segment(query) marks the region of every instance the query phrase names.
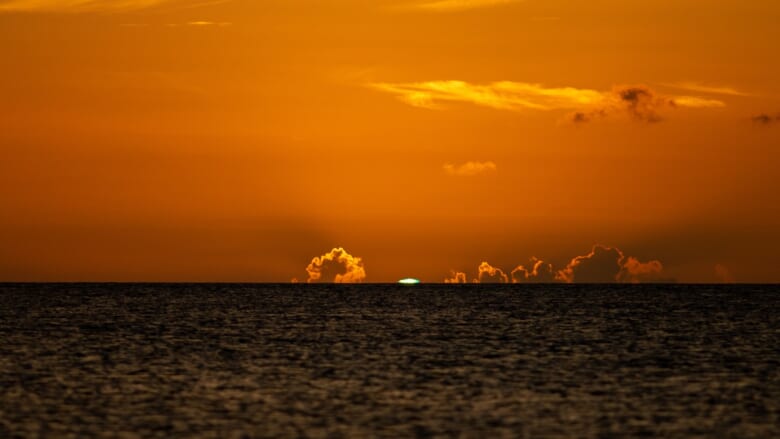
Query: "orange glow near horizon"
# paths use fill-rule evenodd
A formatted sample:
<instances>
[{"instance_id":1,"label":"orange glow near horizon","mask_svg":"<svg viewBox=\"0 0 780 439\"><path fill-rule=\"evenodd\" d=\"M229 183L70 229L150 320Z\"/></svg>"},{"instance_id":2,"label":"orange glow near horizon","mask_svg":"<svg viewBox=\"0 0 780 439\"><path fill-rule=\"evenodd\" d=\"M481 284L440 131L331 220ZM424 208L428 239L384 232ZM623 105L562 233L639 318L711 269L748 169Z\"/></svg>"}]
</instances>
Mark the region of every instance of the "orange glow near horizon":
<instances>
[{"instance_id":1,"label":"orange glow near horizon","mask_svg":"<svg viewBox=\"0 0 780 439\"><path fill-rule=\"evenodd\" d=\"M508 282L556 280L599 279L595 273L626 282L670 280L697 282L780 282L774 258L780 243L780 58L775 57L780 5L772 2L665 0L644 4L614 0L575 2L560 0L332 0L197 1L183 0L0 0L0 213L0 281L320 281L331 275L341 281L392 282L411 276L427 282L497 279Z\"/></svg>"}]
</instances>

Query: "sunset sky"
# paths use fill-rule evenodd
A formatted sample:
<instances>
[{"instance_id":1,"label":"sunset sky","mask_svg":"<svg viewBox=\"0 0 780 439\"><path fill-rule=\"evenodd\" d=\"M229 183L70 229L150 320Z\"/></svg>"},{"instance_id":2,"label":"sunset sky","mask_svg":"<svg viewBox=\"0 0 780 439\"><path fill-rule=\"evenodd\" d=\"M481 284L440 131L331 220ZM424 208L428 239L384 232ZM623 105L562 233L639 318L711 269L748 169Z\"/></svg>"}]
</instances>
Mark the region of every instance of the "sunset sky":
<instances>
[{"instance_id":1,"label":"sunset sky","mask_svg":"<svg viewBox=\"0 0 780 439\"><path fill-rule=\"evenodd\" d=\"M430 282L449 280L532 280L535 263L555 281L601 280L576 271L590 261L608 258L618 271L607 275L619 281L673 280L685 282L780 282L777 258L780 229L780 2L733 0L523 0L0 0L0 281L223 281L358 280L381 283L411 276ZM345 270L325 266L331 257Z\"/></svg>"}]
</instances>

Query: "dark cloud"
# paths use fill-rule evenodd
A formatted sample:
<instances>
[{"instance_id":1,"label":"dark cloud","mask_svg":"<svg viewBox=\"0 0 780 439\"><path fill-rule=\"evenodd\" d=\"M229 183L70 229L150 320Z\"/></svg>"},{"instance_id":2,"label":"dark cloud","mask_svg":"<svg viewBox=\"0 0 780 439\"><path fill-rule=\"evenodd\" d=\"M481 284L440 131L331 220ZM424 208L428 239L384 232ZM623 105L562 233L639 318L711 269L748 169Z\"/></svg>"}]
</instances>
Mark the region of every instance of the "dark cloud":
<instances>
[{"instance_id":1,"label":"dark cloud","mask_svg":"<svg viewBox=\"0 0 780 439\"><path fill-rule=\"evenodd\" d=\"M773 116L766 113L762 113L752 117L751 119L754 123L762 125L768 125L772 124L776 122L780 122L780 114Z\"/></svg>"},{"instance_id":2,"label":"dark cloud","mask_svg":"<svg viewBox=\"0 0 780 439\"><path fill-rule=\"evenodd\" d=\"M719 100L702 98L693 96L665 96L644 85L632 85L628 86L616 86L609 92L603 93L603 98L595 102L588 107L569 114L566 118L571 122L580 124L590 122L596 119L603 118L616 114L623 114L634 120L649 123L659 122L663 120L662 114L665 110L683 107L688 108L715 108L724 107L725 103Z\"/></svg>"},{"instance_id":3,"label":"dark cloud","mask_svg":"<svg viewBox=\"0 0 780 439\"><path fill-rule=\"evenodd\" d=\"M507 275L500 269L493 266L486 262L482 262L478 268L478 276L475 281L479 283L509 283L509 279Z\"/></svg>"},{"instance_id":4,"label":"dark cloud","mask_svg":"<svg viewBox=\"0 0 780 439\"><path fill-rule=\"evenodd\" d=\"M668 282L672 282L673 279L665 277L663 271L663 266L659 261L655 260L644 263L633 257L625 257L622 263L622 269L617 278L618 282L637 283Z\"/></svg>"},{"instance_id":5,"label":"dark cloud","mask_svg":"<svg viewBox=\"0 0 780 439\"><path fill-rule=\"evenodd\" d=\"M626 257L620 249L598 245L595 245L589 254L573 258L566 267L557 273L556 279L563 282L572 283L607 283L622 282L633 283L656 282L669 282L674 281L664 275L662 264L656 260L642 263L636 257Z\"/></svg>"},{"instance_id":6,"label":"dark cloud","mask_svg":"<svg viewBox=\"0 0 780 439\"><path fill-rule=\"evenodd\" d=\"M552 265L541 260L535 257L532 257L530 263L530 269L528 269L522 265L519 265L512 270L511 275L512 283L550 283L555 281L555 274Z\"/></svg>"},{"instance_id":7,"label":"dark cloud","mask_svg":"<svg viewBox=\"0 0 780 439\"><path fill-rule=\"evenodd\" d=\"M359 283L364 281L366 274L362 259L358 257L354 257L340 246L321 256L313 258L311 262L306 268L309 276L307 280L308 283Z\"/></svg>"},{"instance_id":8,"label":"dark cloud","mask_svg":"<svg viewBox=\"0 0 780 439\"><path fill-rule=\"evenodd\" d=\"M617 282L618 275L622 269L621 262L623 255L619 249L596 245L589 254L573 258L567 266L558 272L556 278L561 281L569 283L606 283Z\"/></svg>"},{"instance_id":9,"label":"dark cloud","mask_svg":"<svg viewBox=\"0 0 780 439\"><path fill-rule=\"evenodd\" d=\"M665 107L675 107L674 101L669 99L658 97L654 91L645 86L627 86L629 87L617 88L613 91L620 99L629 115L634 119L647 122L658 122L663 120L658 112Z\"/></svg>"}]
</instances>

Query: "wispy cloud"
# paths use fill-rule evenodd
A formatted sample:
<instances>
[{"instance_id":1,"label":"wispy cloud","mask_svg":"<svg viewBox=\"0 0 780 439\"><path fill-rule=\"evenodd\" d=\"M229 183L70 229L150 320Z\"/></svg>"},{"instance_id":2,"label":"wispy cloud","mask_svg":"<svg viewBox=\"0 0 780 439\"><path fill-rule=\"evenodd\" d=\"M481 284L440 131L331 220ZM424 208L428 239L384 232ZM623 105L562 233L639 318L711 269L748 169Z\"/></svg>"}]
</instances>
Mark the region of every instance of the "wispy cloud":
<instances>
[{"instance_id":1,"label":"wispy cloud","mask_svg":"<svg viewBox=\"0 0 780 439\"><path fill-rule=\"evenodd\" d=\"M517 3L523 0L435 0L416 4L411 8L416 9L434 11L455 11L472 9L490 7L512 3Z\"/></svg>"},{"instance_id":2,"label":"wispy cloud","mask_svg":"<svg viewBox=\"0 0 780 439\"><path fill-rule=\"evenodd\" d=\"M735 96L751 96L751 94L726 86L716 86L700 84L695 82L681 82L677 83L664 83L662 85L674 88L708 94Z\"/></svg>"},{"instance_id":3,"label":"wispy cloud","mask_svg":"<svg viewBox=\"0 0 780 439\"><path fill-rule=\"evenodd\" d=\"M0 2L0 12L90 12L107 11L114 12L135 10L149 8L159 6L166 4L178 4L190 6L197 6L223 2L227 0L103 0L8 0Z\"/></svg>"},{"instance_id":4,"label":"wispy cloud","mask_svg":"<svg viewBox=\"0 0 780 439\"><path fill-rule=\"evenodd\" d=\"M463 164L457 165L450 164L448 163L443 165L443 168L448 175L466 177L475 176L483 173L495 171L497 167L495 163L491 161L480 162L474 161L470 161Z\"/></svg>"},{"instance_id":5,"label":"wispy cloud","mask_svg":"<svg viewBox=\"0 0 780 439\"><path fill-rule=\"evenodd\" d=\"M570 118L576 122L586 122L597 116L604 116L614 113L626 113L635 119L653 122L661 119L658 113L663 108L687 107L692 108L709 108L722 107L726 105L723 101L692 96L668 96L662 95L643 85L631 86L617 86L608 91L569 87L548 87L535 83L504 81L482 84L472 84L464 81L447 80L410 83L374 83L369 85L375 89L389 93L412 106L431 109L444 109L446 103L468 103L480 106L509 111L536 110L578 110Z\"/></svg>"},{"instance_id":6,"label":"wispy cloud","mask_svg":"<svg viewBox=\"0 0 780 439\"><path fill-rule=\"evenodd\" d=\"M221 27L230 26L233 24L230 22L223 22L201 21L191 21L186 23L181 24L175 23L167 24L168 27L191 26L189 27Z\"/></svg>"}]
</instances>

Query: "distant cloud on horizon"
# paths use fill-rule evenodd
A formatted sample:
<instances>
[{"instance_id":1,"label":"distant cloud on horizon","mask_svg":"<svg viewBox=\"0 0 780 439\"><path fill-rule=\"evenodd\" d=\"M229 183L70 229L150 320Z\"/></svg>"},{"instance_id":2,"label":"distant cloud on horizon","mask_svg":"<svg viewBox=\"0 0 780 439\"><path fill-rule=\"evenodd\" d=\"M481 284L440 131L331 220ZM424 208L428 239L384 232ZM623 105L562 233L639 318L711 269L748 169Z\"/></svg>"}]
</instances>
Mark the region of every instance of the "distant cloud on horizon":
<instances>
[{"instance_id":1,"label":"distant cloud on horizon","mask_svg":"<svg viewBox=\"0 0 780 439\"><path fill-rule=\"evenodd\" d=\"M307 283L360 283L364 281L366 277L366 273L362 258L353 256L341 247L336 247L329 252L321 256L313 258L311 262L306 268L308 275Z\"/></svg>"},{"instance_id":2,"label":"distant cloud on horizon","mask_svg":"<svg viewBox=\"0 0 780 439\"><path fill-rule=\"evenodd\" d=\"M528 268L522 265L517 265L508 276L502 269L483 261L477 268L477 277L472 282L477 283L637 283L660 282L674 282L673 278L667 276L660 261L654 260L647 262L641 262L637 257L627 256L618 248L599 245L594 245L588 254L574 257L563 269L555 271L553 265L535 257L531 258ZM465 283L467 278L466 273L453 271L450 278L443 279L445 283Z\"/></svg>"}]
</instances>

